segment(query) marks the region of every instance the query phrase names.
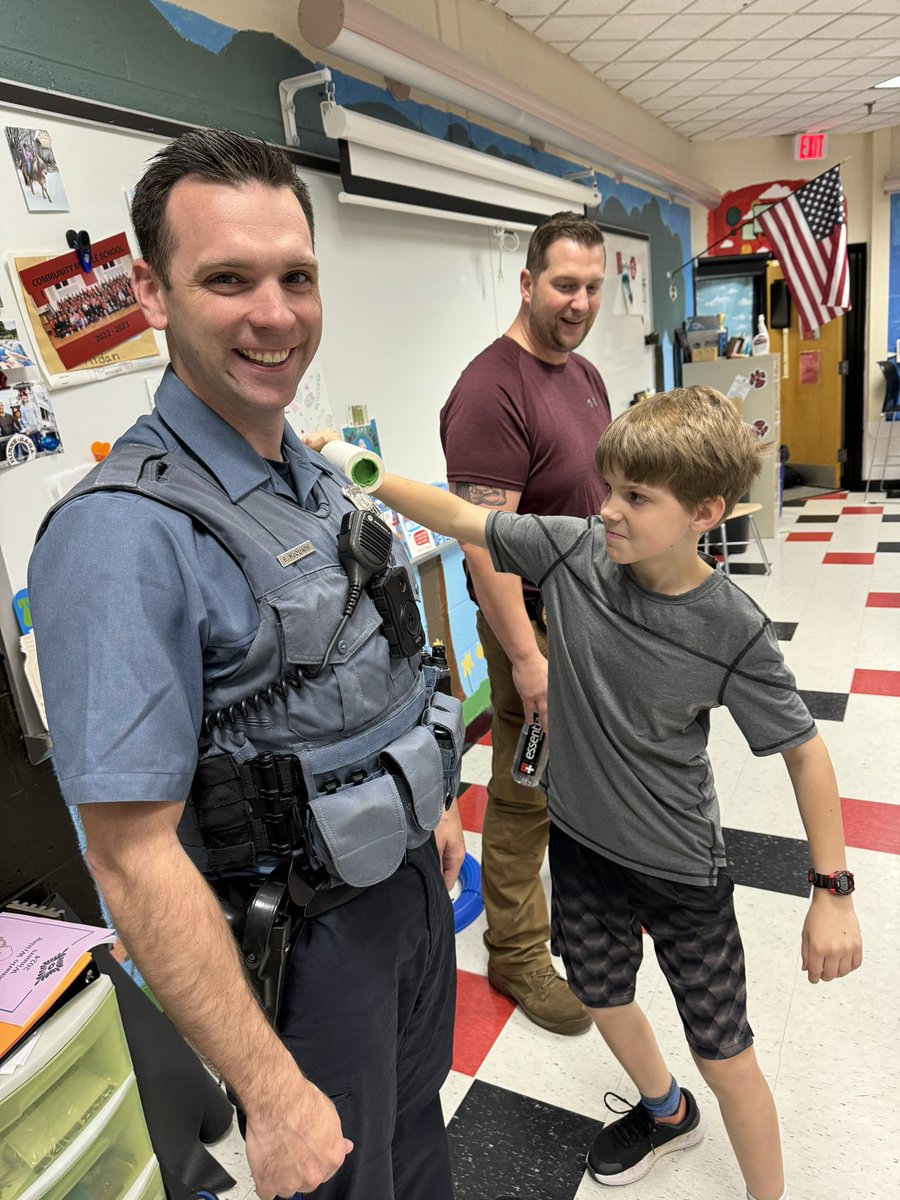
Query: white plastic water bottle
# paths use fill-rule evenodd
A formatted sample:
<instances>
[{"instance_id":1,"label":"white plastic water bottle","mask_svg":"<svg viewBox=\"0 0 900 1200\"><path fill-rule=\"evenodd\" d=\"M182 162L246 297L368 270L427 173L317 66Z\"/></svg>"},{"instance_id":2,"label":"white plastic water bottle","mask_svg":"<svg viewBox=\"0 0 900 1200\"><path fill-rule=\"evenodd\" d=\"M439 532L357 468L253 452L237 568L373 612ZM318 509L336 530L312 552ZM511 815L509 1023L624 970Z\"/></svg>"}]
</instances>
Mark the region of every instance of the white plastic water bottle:
<instances>
[{"instance_id":1,"label":"white plastic water bottle","mask_svg":"<svg viewBox=\"0 0 900 1200\"><path fill-rule=\"evenodd\" d=\"M536 712L532 721L524 723L517 745L511 771L512 779L523 787L539 787L545 769L549 748L549 740Z\"/></svg>"}]
</instances>

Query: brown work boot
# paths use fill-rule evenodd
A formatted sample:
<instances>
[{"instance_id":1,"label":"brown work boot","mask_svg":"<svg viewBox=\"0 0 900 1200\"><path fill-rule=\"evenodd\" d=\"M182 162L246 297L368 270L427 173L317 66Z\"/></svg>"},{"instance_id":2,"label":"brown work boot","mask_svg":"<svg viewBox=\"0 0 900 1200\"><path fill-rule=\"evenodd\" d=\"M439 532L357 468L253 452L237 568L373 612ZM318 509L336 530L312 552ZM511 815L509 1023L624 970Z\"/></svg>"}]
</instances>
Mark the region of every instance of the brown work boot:
<instances>
[{"instance_id":1,"label":"brown work boot","mask_svg":"<svg viewBox=\"0 0 900 1200\"><path fill-rule=\"evenodd\" d=\"M515 1000L526 1016L537 1025L552 1032L564 1035L578 1035L586 1032L593 1026L593 1021L581 1003L569 989L567 984L556 972L551 963L526 973L507 976L499 974L490 964L488 968L488 981L495 990Z\"/></svg>"}]
</instances>

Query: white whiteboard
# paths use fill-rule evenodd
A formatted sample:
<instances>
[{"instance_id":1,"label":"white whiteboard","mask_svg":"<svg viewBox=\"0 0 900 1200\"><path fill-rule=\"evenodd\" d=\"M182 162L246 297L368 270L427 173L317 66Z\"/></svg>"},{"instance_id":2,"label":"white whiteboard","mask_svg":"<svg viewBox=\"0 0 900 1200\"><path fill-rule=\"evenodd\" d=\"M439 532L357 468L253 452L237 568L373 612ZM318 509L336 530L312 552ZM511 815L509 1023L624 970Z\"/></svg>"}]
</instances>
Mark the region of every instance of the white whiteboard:
<instances>
[{"instance_id":1,"label":"white whiteboard","mask_svg":"<svg viewBox=\"0 0 900 1200\"><path fill-rule=\"evenodd\" d=\"M597 365L606 383L613 417L626 409L637 392L655 388L655 348L644 343L645 336L653 331L651 271L649 239L605 228L606 255L606 274L601 305L594 327L594 354L589 354Z\"/></svg>"},{"instance_id":2,"label":"white whiteboard","mask_svg":"<svg viewBox=\"0 0 900 1200\"><path fill-rule=\"evenodd\" d=\"M366 403L377 423L384 453L393 469L427 481L444 478L444 462L438 434L438 414L462 368L510 324L519 306L519 274L524 264L527 234L519 234L519 246L512 250L508 234L503 250L491 227L340 205L338 177L301 170L312 191L325 320L323 339L317 358L335 417L342 424L349 404ZM125 198L164 139L1 105L2 124L35 127L50 132L71 211L29 214L10 160L0 162L0 253L62 254L66 249L65 231L85 228L94 240L125 229L137 254ZM90 464L92 442L111 442L150 406L148 394L162 374L159 367L54 391L53 402L64 453L0 472L0 510L6 517L0 530L0 548L12 591L25 585L27 562L39 522L61 487L69 486L78 469ZM619 386L621 333L609 335L603 311L581 349L605 376L614 402L653 381L651 377ZM5 272L0 277L3 317L16 317L11 282ZM0 134L0 158L8 152Z\"/></svg>"}]
</instances>

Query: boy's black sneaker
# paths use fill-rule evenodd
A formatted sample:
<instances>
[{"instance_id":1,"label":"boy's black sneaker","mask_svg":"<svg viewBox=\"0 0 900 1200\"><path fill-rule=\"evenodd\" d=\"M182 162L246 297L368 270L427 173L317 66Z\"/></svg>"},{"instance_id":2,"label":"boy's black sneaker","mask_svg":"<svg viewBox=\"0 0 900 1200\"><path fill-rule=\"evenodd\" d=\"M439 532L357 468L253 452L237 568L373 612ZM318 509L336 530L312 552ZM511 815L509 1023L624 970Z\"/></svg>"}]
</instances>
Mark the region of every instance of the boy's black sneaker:
<instances>
[{"instance_id":1,"label":"boy's black sneaker","mask_svg":"<svg viewBox=\"0 0 900 1200\"><path fill-rule=\"evenodd\" d=\"M651 1169L659 1156L696 1145L702 1140L705 1130L704 1123L694 1098L688 1090L681 1089L687 1105L685 1115L679 1124L658 1123L640 1102L618 1120L604 1127L595 1139L587 1158L588 1170L593 1179L602 1184L615 1186L629 1184L645 1176ZM604 1101L611 1112L619 1111L609 1104L610 1097L627 1105L627 1101L613 1093L606 1093Z\"/></svg>"}]
</instances>

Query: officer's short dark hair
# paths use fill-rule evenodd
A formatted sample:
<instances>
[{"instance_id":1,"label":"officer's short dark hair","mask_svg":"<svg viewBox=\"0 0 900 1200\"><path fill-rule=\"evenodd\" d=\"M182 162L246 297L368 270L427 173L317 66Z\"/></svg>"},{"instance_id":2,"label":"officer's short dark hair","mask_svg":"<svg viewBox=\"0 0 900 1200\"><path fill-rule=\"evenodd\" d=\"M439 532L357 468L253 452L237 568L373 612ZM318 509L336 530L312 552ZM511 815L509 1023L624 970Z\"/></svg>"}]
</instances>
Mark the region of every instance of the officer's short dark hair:
<instances>
[{"instance_id":1,"label":"officer's short dark hair","mask_svg":"<svg viewBox=\"0 0 900 1200\"><path fill-rule=\"evenodd\" d=\"M580 214L570 211L563 211L548 217L537 226L529 242L526 260L526 268L534 279L545 269L547 253L553 243L562 239L568 239L587 247L600 246L604 245L604 234L596 222Z\"/></svg>"},{"instance_id":2,"label":"officer's short dark hair","mask_svg":"<svg viewBox=\"0 0 900 1200\"><path fill-rule=\"evenodd\" d=\"M167 218L168 197L173 187L183 179L194 178L210 183L240 186L249 183L259 183L272 188L287 187L294 193L308 223L310 234L314 240L314 215L308 188L298 176L288 156L280 149L259 139L252 139L230 131L207 129L198 129L187 132L157 152L135 189L131 205L131 216L142 257L153 269L166 288L170 287L169 266L175 247L174 237Z\"/></svg>"}]
</instances>

